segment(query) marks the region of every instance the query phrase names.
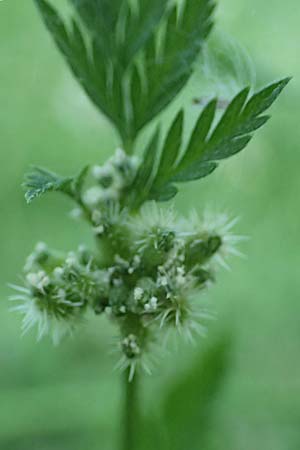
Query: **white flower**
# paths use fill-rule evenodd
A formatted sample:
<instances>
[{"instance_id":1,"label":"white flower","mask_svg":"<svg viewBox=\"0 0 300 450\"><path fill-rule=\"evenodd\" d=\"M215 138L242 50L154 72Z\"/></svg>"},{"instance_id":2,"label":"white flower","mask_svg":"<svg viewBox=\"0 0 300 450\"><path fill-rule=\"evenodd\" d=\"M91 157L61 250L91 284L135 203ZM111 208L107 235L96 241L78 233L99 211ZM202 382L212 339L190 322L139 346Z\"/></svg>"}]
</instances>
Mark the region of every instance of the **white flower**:
<instances>
[{"instance_id":1,"label":"white flower","mask_svg":"<svg viewBox=\"0 0 300 450\"><path fill-rule=\"evenodd\" d=\"M128 158L126 154L122 148L117 148L114 155L111 159L112 162L119 166L120 165L124 164L124 163L127 159Z\"/></svg>"},{"instance_id":2,"label":"white flower","mask_svg":"<svg viewBox=\"0 0 300 450\"><path fill-rule=\"evenodd\" d=\"M97 181L101 181L104 178L113 176L113 169L111 165L107 164L103 166L94 165L92 169L92 175Z\"/></svg>"},{"instance_id":3,"label":"white flower","mask_svg":"<svg viewBox=\"0 0 300 450\"><path fill-rule=\"evenodd\" d=\"M201 235L201 233L206 236L209 235L215 235L220 237L221 241L221 245L218 251L213 255L212 260L216 262L221 266L227 269L230 269L225 259L231 255L242 256L244 255L235 248L237 244L242 241L247 240L247 237L234 234L231 229L239 222L239 218L230 218L228 214L224 213L215 214L208 210L205 211L201 220L196 211L193 210L188 220L184 221L185 228L190 230L189 234L197 236Z\"/></svg>"},{"instance_id":4,"label":"white flower","mask_svg":"<svg viewBox=\"0 0 300 450\"><path fill-rule=\"evenodd\" d=\"M44 294L45 290L44 289L50 284L50 280L46 273L44 271L40 271L37 273L31 273L27 274L26 279L30 286L31 286L35 288Z\"/></svg>"},{"instance_id":5,"label":"white flower","mask_svg":"<svg viewBox=\"0 0 300 450\"><path fill-rule=\"evenodd\" d=\"M65 320L49 314L46 309L41 307L37 299L32 298L30 290L16 286L11 286L21 293L11 297L10 300L19 302L21 303L10 310L23 314L22 329L22 335L26 334L31 329L37 325L37 339L38 341L48 334L51 335L54 345L57 345L66 334L72 334L73 328L73 323L68 320Z\"/></svg>"},{"instance_id":6,"label":"white flower","mask_svg":"<svg viewBox=\"0 0 300 450\"><path fill-rule=\"evenodd\" d=\"M154 296L152 296L149 301L149 302L145 304L145 310L149 312L155 311L157 308L158 302L158 298Z\"/></svg>"},{"instance_id":7,"label":"white flower","mask_svg":"<svg viewBox=\"0 0 300 450\"><path fill-rule=\"evenodd\" d=\"M84 193L83 200L86 205L91 206L91 207L96 206L103 200L104 196L104 189L99 186L94 186L90 188Z\"/></svg>"},{"instance_id":8,"label":"white flower","mask_svg":"<svg viewBox=\"0 0 300 450\"><path fill-rule=\"evenodd\" d=\"M184 267L178 267L177 270L176 283L181 286L185 285L186 281L186 279Z\"/></svg>"},{"instance_id":9,"label":"white flower","mask_svg":"<svg viewBox=\"0 0 300 450\"><path fill-rule=\"evenodd\" d=\"M141 300L144 294L144 290L140 287L136 287L134 290L134 299L137 301Z\"/></svg>"},{"instance_id":10,"label":"white flower","mask_svg":"<svg viewBox=\"0 0 300 450\"><path fill-rule=\"evenodd\" d=\"M143 205L138 216L132 220L132 225L133 231L136 231L138 233L148 233L153 228L157 228L171 230L176 230L177 218L175 213L173 207L163 208L157 205L157 202L151 201Z\"/></svg>"},{"instance_id":11,"label":"white flower","mask_svg":"<svg viewBox=\"0 0 300 450\"><path fill-rule=\"evenodd\" d=\"M104 225L100 224L102 225L98 225L98 226L93 228L94 233L99 236L101 236L104 232L105 230Z\"/></svg>"},{"instance_id":12,"label":"white flower","mask_svg":"<svg viewBox=\"0 0 300 450\"><path fill-rule=\"evenodd\" d=\"M165 287L169 285L167 276L163 275L158 275L157 281L157 285L158 287L162 286Z\"/></svg>"},{"instance_id":13,"label":"white flower","mask_svg":"<svg viewBox=\"0 0 300 450\"><path fill-rule=\"evenodd\" d=\"M60 279L64 273L64 269L61 267L57 267L53 270L53 274L55 278Z\"/></svg>"},{"instance_id":14,"label":"white flower","mask_svg":"<svg viewBox=\"0 0 300 450\"><path fill-rule=\"evenodd\" d=\"M72 267L76 266L78 262L76 254L74 252L70 252L67 257L65 262L67 266Z\"/></svg>"}]
</instances>

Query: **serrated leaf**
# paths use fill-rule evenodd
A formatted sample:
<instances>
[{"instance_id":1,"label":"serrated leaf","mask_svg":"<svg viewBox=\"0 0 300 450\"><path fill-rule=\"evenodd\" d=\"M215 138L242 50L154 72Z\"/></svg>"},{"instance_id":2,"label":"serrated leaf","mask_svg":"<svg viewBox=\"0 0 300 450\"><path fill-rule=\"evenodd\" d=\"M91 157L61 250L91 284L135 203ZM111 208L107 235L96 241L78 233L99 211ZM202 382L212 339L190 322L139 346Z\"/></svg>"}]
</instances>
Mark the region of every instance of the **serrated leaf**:
<instances>
[{"instance_id":1,"label":"serrated leaf","mask_svg":"<svg viewBox=\"0 0 300 450\"><path fill-rule=\"evenodd\" d=\"M200 162L194 164L182 170L172 177L171 180L173 182L185 182L192 181L205 177L209 175L217 168L217 164L214 162L204 162L200 161Z\"/></svg>"},{"instance_id":2,"label":"serrated leaf","mask_svg":"<svg viewBox=\"0 0 300 450\"><path fill-rule=\"evenodd\" d=\"M167 179L163 178L166 188L170 189L169 186L173 183L190 181L202 178L213 172L217 167L217 162L227 158L236 154L246 147L252 138L253 132L265 124L270 116L261 115L276 99L282 90L291 79L288 78L272 84L254 95L247 102L247 97L249 93L249 88L245 88L235 96L226 109L218 123L212 131L214 119L216 114L216 100L211 101L204 109L199 118L196 124L187 148L178 164L169 171ZM153 184L151 194L155 197L156 193L159 192L159 197L164 198L163 191L160 186L160 182L158 177ZM165 147L164 152L168 151Z\"/></svg>"},{"instance_id":3,"label":"serrated leaf","mask_svg":"<svg viewBox=\"0 0 300 450\"><path fill-rule=\"evenodd\" d=\"M34 167L32 171L27 174L24 181L23 186L26 190L25 197L26 201L30 203L35 199L49 192L61 192L70 196L77 200L79 199L85 178L86 178L89 166L85 166L76 177L65 177L39 167Z\"/></svg>"},{"instance_id":4,"label":"serrated leaf","mask_svg":"<svg viewBox=\"0 0 300 450\"><path fill-rule=\"evenodd\" d=\"M154 191L156 190L152 190L150 193L149 199L151 200L155 200L161 202L165 202L170 200L176 196L178 192L178 188L175 185L171 184L167 184L162 186L160 190Z\"/></svg>"},{"instance_id":5,"label":"serrated leaf","mask_svg":"<svg viewBox=\"0 0 300 450\"><path fill-rule=\"evenodd\" d=\"M180 110L173 122L170 128L164 143L160 160L157 173L154 182L154 184L158 186L164 183L167 178L168 180L169 175L172 171L174 165L179 155L180 150L182 141L184 114L183 110Z\"/></svg>"},{"instance_id":6,"label":"serrated leaf","mask_svg":"<svg viewBox=\"0 0 300 450\"><path fill-rule=\"evenodd\" d=\"M193 162L196 152L201 153L205 147L205 143L209 132L212 126L213 121L216 113L217 104L217 100L214 99L206 105L199 117L194 128L189 142L187 148L181 161L182 165L188 166L190 162Z\"/></svg>"},{"instance_id":7,"label":"serrated leaf","mask_svg":"<svg viewBox=\"0 0 300 450\"><path fill-rule=\"evenodd\" d=\"M173 100L186 84L190 77L193 71L193 64L200 51L203 41L207 38L212 26L212 22L211 18L214 7L212 0L200 0L196 2L189 1L184 4L182 16L179 19L176 4L169 12L166 24L165 40L162 46L161 54L153 58L153 51L146 51L146 70L148 89L148 98L146 104L144 113L138 119L138 130L164 109ZM157 36L153 36L153 42L148 43L150 49L155 48L155 40L157 40Z\"/></svg>"},{"instance_id":8,"label":"serrated leaf","mask_svg":"<svg viewBox=\"0 0 300 450\"><path fill-rule=\"evenodd\" d=\"M53 7L49 5L46 0L35 0L46 25L76 78L88 96L97 108L101 110L116 127L122 137L126 134L126 118L124 114L124 108L119 106L124 104L124 95L122 83L122 76L109 59L111 55L107 53L108 44L100 40L98 35L94 33L90 36L92 45L91 44L92 51L89 49L82 32L77 22L73 20L71 29L68 30L62 19ZM76 5L81 10L82 6L85 2L79 1ZM112 70L109 72L108 67L110 66ZM88 16L92 13L89 9ZM112 33L105 33L106 36ZM95 6L97 2L92 4Z\"/></svg>"},{"instance_id":9,"label":"serrated leaf","mask_svg":"<svg viewBox=\"0 0 300 450\"><path fill-rule=\"evenodd\" d=\"M211 28L211 19L213 4L211 0L200 0L196 2L186 2L180 18L176 7L169 10L169 0L137 0L135 9L129 0L69 0L78 15L70 30L53 7L45 0L35 0L41 13L45 23L75 76L94 104L105 114L118 130L123 142L133 141L141 129L167 106L181 90L187 82L193 70L193 64ZM143 80L139 80L133 70L138 58L142 66ZM135 87L132 81L140 81L138 88L140 94L139 100L133 94ZM133 73L131 83L131 94L127 95L128 72ZM163 45L158 45L158 41L161 40L163 24L166 29ZM157 54L158 46L162 50L161 54ZM143 84L148 89L140 89Z\"/></svg>"},{"instance_id":10,"label":"serrated leaf","mask_svg":"<svg viewBox=\"0 0 300 450\"><path fill-rule=\"evenodd\" d=\"M157 29L162 18L167 9L168 0L139 0L137 10L133 11L133 8L130 2L125 2L125 21L126 23L125 36L119 51L122 64L125 69L140 50L146 46L149 40Z\"/></svg>"},{"instance_id":11,"label":"serrated leaf","mask_svg":"<svg viewBox=\"0 0 300 450\"><path fill-rule=\"evenodd\" d=\"M41 196L46 193L53 191L59 191L65 193L70 194L71 190L71 186L73 179L70 177L63 177L58 175L43 168L35 167L32 172L26 175L23 186L26 189L25 198L28 203L30 203L35 199Z\"/></svg>"},{"instance_id":12,"label":"serrated leaf","mask_svg":"<svg viewBox=\"0 0 300 450\"><path fill-rule=\"evenodd\" d=\"M255 122L256 130L258 127L255 121L259 118L260 114L264 113L274 102L292 78L288 77L272 84L261 90L251 97L251 98L247 103L242 113L240 120L240 124L237 130L238 134L249 133L249 128L253 130Z\"/></svg>"},{"instance_id":13,"label":"serrated leaf","mask_svg":"<svg viewBox=\"0 0 300 450\"><path fill-rule=\"evenodd\" d=\"M101 40L106 43L106 46L114 35L114 31L119 17L119 12L123 2L123 0L69 0L69 1L77 11L79 15L94 37Z\"/></svg>"}]
</instances>

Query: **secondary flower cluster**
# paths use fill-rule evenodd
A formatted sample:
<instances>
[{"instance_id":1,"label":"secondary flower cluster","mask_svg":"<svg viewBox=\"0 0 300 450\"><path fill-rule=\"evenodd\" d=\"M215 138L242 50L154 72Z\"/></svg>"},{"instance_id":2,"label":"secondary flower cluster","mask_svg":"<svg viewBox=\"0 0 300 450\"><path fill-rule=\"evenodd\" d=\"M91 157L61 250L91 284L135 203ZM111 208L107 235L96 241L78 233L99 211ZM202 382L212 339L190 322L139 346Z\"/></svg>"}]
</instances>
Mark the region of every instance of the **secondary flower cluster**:
<instances>
[{"instance_id":1,"label":"secondary flower cluster","mask_svg":"<svg viewBox=\"0 0 300 450\"><path fill-rule=\"evenodd\" d=\"M206 214L201 221L195 212L186 220L177 217L172 208L161 208L154 202L145 203L137 213L121 205L122 196L135 177L137 166L137 160L118 149L116 153L103 167L96 166L91 169L92 183L82 194L80 213L88 219L96 238L98 250L94 253L82 246L77 251L66 254L51 250L43 243L38 244L27 260L24 269L24 286L14 286L18 293L11 298L19 303L13 309L24 314L23 333L36 324L38 328L38 340L50 332L55 344L66 334L71 333L89 309L98 315L104 313L117 324L120 332L119 349L122 355L119 365L124 369L129 368L131 379L138 364L147 369L146 360L149 348L157 339L159 331L174 328L192 338L193 332L203 331L203 321L208 315L199 303L198 293L209 285L214 279L215 270L218 264L225 265L226 254L235 253L234 244L240 239L229 231L234 223L223 214L213 217Z\"/></svg>"}]
</instances>

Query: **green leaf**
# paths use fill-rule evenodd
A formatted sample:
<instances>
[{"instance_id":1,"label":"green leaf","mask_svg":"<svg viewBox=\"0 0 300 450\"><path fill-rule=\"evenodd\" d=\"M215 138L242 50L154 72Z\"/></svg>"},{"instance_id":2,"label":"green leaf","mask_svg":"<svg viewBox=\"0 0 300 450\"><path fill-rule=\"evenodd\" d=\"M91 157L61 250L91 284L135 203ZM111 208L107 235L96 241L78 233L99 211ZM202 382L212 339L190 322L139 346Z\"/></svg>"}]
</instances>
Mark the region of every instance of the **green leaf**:
<instances>
[{"instance_id":1,"label":"green leaf","mask_svg":"<svg viewBox=\"0 0 300 450\"><path fill-rule=\"evenodd\" d=\"M178 192L178 188L175 186L171 184L166 184L159 190L152 190L150 193L149 197L150 201L151 199L162 202L165 202L170 200L176 196Z\"/></svg>"},{"instance_id":2,"label":"green leaf","mask_svg":"<svg viewBox=\"0 0 300 450\"><path fill-rule=\"evenodd\" d=\"M45 169L37 167L34 167L32 172L28 173L25 177L24 181L23 186L26 189L25 198L28 203L30 203L35 199L41 196L46 193L53 191L59 191L70 195L71 190L71 186L73 179L70 177L63 177L56 174Z\"/></svg>"},{"instance_id":3,"label":"green leaf","mask_svg":"<svg viewBox=\"0 0 300 450\"><path fill-rule=\"evenodd\" d=\"M163 184L165 180L167 180L172 172L172 169L179 155L182 140L183 128L184 114L183 110L180 110L173 122L171 126L167 136L162 150L162 154L159 165L154 184L159 185Z\"/></svg>"},{"instance_id":4,"label":"green leaf","mask_svg":"<svg viewBox=\"0 0 300 450\"><path fill-rule=\"evenodd\" d=\"M158 32L148 44L145 53L145 70L148 93L144 101L144 110L136 119L137 131L141 128L163 110L177 95L181 91L188 81L193 71L193 65L201 49L203 43L207 37L212 27L212 14L214 7L212 0L200 0L196 2L192 1L185 2L182 13L180 17L176 5L171 9L168 15L165 27L165 37L164 41L160 46L160 52L156 51L158 36L162 34Z\"/></svg>"},{"instance_id":5,"label":"green leaf","mask_svg":"<svg viewBox=\"0 0 300 450\"><path fill-rule=\"evenodd\" d=\"M53 7L48 4L45 0L35 0L46 25L76 78L95 106L101 110L116 127L121 135L126 134L126 119L124 116L124 109L119 106L124 104L124 97L122 81L119 73L111 63L110 56L107 52L109 44L105 41L101 41L98 35L94 33L90 36L92 49L91 53L84 38L81 29L76 21L72 21L72 26L69 31L63 21ZM77 6L81 12L85 2L78 2ZM88 8L86 19L86 23L91 12ZM111 36L111 32L106 32L101 36ZM107 69L111 65L111 72Z\"/></svg>"},{"instance_id":6,"label":"green leaf","mask_svg":"<svg viewBox=\"0 0 300 450\"><path fill-rule=\"evenodd\" d=\"M89 166L85 166L76 177L64 177L40 167L34 167L32 171L25 176L23 186L26 190L25 195L26 202L30 203L35 199L49 192L61 192L70 196L77 200L80 196L81 191L88 171Z\"/></svg>"},{"instance_id":7,"label":"green leaf","mask_svg":"<svg viewBox=\"0 0 300 450\"><path fill-rule=\"evenodd\" d=\"M168 3L168 0L139 0L137 10L133 9L129 2L125 2L125 27L124 38L120 46L119 52L121 64L126 68L140 50L146 46L148 42L154 35L166 11Z\"/></svg>"},{"instance_id":8,"label":"green leaf","mask_svg":"<svg viewBox=\"0 0 300 450\"><path fill-rule=\"evenodd\" d=\"M290 79L286 78L267 87L255 94L247 101L249 88L244 89L234 97L214 129L213 125L216 113L216 100L211 101L203 110L195 126L186 149L180 161L174 166L169 166L170 170L163 169L164 174L159 170L160 175L155 178L150 195L158 200L168 196L173 183L185 182L202 178L213 172L217 167L219 160L225 159L238 153L246 147L252 138L253 132L265 124L270 117L262 114L271 106ZM170 161L170 152L175 151L165 147L163 151L162 160ZM177 158L177 149L173 156Z\"/></svg>"},{"instance_id":9,"label":"green leaf","mask_svg":"<svg viewBox=\"0 0 300 450\"><path fill-rule=\"evenodd\" d=\"M123 0L68 0L75 8L85 24L89 29L94 37L96 38L108 40L112 37L119 17L119 12L123 2Z\"/></svg>"},{"instance_id":10,"label":"green leaf","mask_svg":"<svg viewBox=\"0 0 300 450\"><path fill-rule=\"evenodd\" d=\"M225 334L208 346L204 352L199 355L195 363L183 377L177 380L170 389L165 399L163 408L164 414L163 418L167 429L170 449L175 450L189 449L190 450L197 450L200 448L207 448L206 444L209 440L209 436L208 432L213 427L218 405L218 396L223 387L230 364L231 336Z\"/></svg>"},{"instance_id":11,"label":"green leaf","mask_svg":"<svg viewBox=\"0 0 300 450\"><path fill-rule=\"evenodd\" d=\"M133 208L137 208L148 198L152 185L152 178L154 174L155 167L155 163L159 146L159 140L160 132L159 128L157 128L148 144L144 153L143 161L140 166L134 181L130 189L133 194L133 198L128 198L128 202Z\"/></svg>"},{"instance_id":12,"label":"green leaf","mask_svg":"<svg viewBox=\"0 0 300 450\"><path fill-rule=\"evenodd\" d=\"M124 142L134 141L139 131L169 104L182 89L192 74L194 62L212 26L211 18L213 6L212 0L187 1L184 6L182 14L178 13L176 6L170 8L168 0L137 0L134 4L129 0L69 0L77 14L70 28L66 25L54 8L45 0L35 0L46 25L76 78L96 107L100 109L115 126ZM138 61L140 66L140 73L135 70Z\"/></svg>"}]
</instances>

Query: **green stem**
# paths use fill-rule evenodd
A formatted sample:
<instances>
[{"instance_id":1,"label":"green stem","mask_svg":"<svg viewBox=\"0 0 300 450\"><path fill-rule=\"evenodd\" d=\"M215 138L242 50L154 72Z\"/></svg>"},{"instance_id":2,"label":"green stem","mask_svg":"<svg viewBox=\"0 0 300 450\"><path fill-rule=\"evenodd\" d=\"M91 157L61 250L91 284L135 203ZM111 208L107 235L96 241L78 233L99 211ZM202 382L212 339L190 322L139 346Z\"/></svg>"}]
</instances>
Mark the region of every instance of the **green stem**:
<instances>
[{"instance_id":1,"label":"green stem","mask_svg":"<svg viewBox=\"0 0 300 450\"><path fill-rule=\"evenodd\" d=\"M125 152L129 155L131 155L133 154L134 146L134 140L133 140L129 138L125 140L123 140L123 148Z\"/></svg>"},{"instance_id":2,"label":"green stem","mask_svg":"<svg viewBox=\"0 0 300 450\"><path fill-rule=\"evenodd\" d=\"M124 403L123 431L122 447L121 445L122 450L136 450L136 444L137 434L136 432L138 428L139 419L138 408L138 377L136 372L131 382L129 379L129 371L126 370L124 380L124 390L125 394Z\"/></svg>"}]
</instances>

